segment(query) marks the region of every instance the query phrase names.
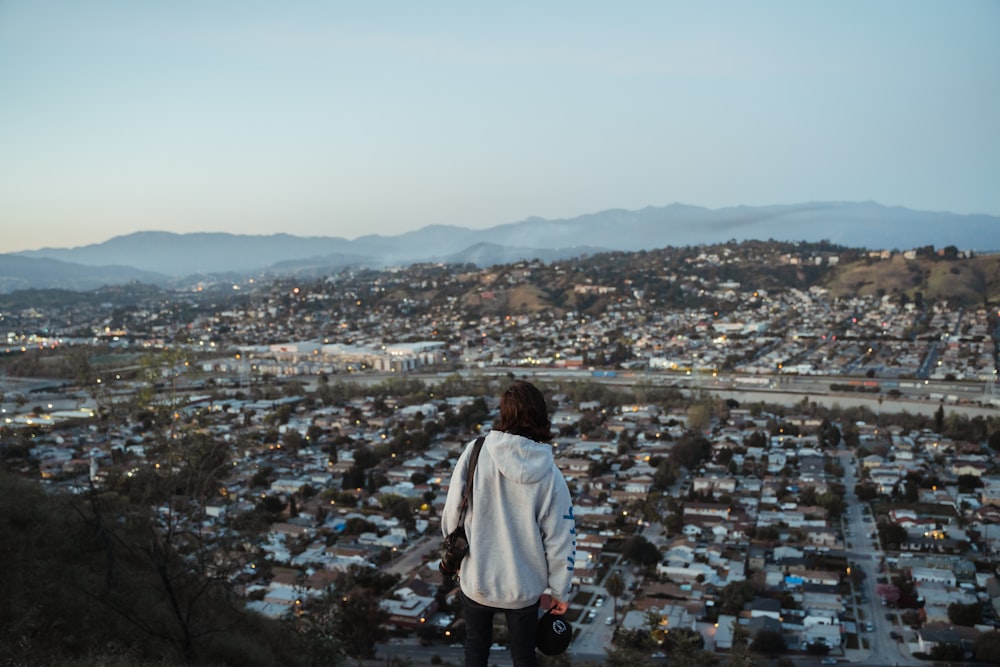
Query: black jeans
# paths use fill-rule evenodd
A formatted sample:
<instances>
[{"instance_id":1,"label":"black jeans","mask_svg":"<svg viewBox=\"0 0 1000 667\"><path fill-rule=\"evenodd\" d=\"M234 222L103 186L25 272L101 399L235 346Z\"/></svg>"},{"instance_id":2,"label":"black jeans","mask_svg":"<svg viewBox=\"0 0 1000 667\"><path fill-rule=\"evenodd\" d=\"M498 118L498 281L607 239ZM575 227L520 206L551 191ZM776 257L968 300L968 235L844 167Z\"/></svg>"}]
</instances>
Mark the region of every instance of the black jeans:
<instances>
[{"instance_id":1,"label":"black jeans","mask_svg":"<svg viewBox=\"0 0 1000 667\"><path fill-rule=\"evenodd\" d=\"M537 667L537 659L535 651L539 604L537 601L529 607L513 610L490 607L479 604L462 594L462 598L466 628L465 653L465 667L487 667L492 640L493 620L495 612L501 612L505 614L509 635L509 646L514 667Z\"/></svg>"}]
</instances>

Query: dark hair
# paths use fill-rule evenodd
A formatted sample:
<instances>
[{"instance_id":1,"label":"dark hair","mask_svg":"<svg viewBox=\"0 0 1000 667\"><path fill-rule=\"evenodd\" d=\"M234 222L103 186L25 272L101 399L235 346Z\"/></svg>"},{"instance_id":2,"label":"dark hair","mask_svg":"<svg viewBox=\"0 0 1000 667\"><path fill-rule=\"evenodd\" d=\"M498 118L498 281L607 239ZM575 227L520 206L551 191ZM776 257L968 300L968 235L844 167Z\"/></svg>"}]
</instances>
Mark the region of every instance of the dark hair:
<instances>
[{"instance_id":1,"label":"dark hair","mask_svg":"<svg viewBox=\"0 0 1000 667\"><path fill-rule=\"evenodd\" d=\"M500 414L493 427L498 430L526 437L539 442L548 442L551 438L551 425L544 397L539 389L529 382L519 380L511 384L502 395L500 401Z\"/></svg>"}]
</instances>

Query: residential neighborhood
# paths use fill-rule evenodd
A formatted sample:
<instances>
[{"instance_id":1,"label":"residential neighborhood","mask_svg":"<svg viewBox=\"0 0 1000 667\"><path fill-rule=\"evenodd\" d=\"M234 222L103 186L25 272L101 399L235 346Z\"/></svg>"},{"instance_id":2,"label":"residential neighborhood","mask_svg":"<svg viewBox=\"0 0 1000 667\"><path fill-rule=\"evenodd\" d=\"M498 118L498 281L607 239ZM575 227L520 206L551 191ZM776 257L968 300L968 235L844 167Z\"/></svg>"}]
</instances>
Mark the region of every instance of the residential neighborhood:
<instances>
[{"instance_id":1,"label":"residential neighborhood","mask_svg":"<svg viewBox=\"0 0 1000 667\"><path fill-rule=\"evenodd\" d=\"M822 288L764 289L730 279L704 280L696 270L737 261L721 252L692 254L690 272L665 270L656 279L707 299L700 307L665 308L625 275L574 278L568 283L581 298L612 297L600 313L585 308L531 309L532 275L572 270L528 263L460 273L430 266L302 286L255 288L251 299L206 303L196 294L126 309L111 305L2 313L8 332L6 358L40 372L3 377L3 439L8 467L52 490L84 495L109 487L141 498L146 484L180 465L178 452L191 447L222 463L206 478L212 491L197 497L148 496L162 526L183 526L226 548L225 575L250 609L272 619L308 616L337 593L346 576L375 581L380 623L376 652L412 642L446 653L463 637L454 583L438 572L439 518L457 457L476 436L490 430L500 388L513 377L531 378L545 391L552 410L554 459L571 487L578 534L570 619L578 631L569 655L599 663L606 645L668 645L670 631L700 636L705 651L724 654L746 644L770 655L794 654L915 665L924 657L972 655L978 638L1000 627L1000 421L997 375L997 314L981 306L921 304L889 294L832 299ZM46 358L78 364L72 379L45 379ZM830 253L770 258L790 266L837 262ZM505 302L508 307L470 317L462 305L471 303ZM817 402L817 394L842 396L846 405L831 409ZM414 285L435 293L434 300L418 302ZM101 345L101 357L74 354ZM863 407L847 407L848 397L867 400Z\"/></svg>"}]
</instances>

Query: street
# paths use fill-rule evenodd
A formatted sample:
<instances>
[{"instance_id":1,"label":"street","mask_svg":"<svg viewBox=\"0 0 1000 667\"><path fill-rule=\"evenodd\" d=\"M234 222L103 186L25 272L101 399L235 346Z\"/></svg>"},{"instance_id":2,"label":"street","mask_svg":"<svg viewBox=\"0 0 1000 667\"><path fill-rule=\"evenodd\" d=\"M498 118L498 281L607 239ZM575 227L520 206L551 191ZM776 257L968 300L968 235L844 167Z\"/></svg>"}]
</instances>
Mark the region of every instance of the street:
<instances>
[{"instance_id":1,"label":"street","mask_svg":"<svg viewBox=\"0 0 1000 667\"><path fill-rule=\"evenodd\" d=\"M865 602L859 604L856 595L852 595L850 603L854 608L854 616L857 622L859 648L845 650L845 657L852 661L861 660L880 665L919 665L927 663L912 657L907 643L894 641L888 633L898 629L884 616L876 590L879 564L884 555L878 542L878 534L875 528L874 518L868 514L867 506L861 503L854 491L857 482L854 466L850 464L852 453L843 449L838 457L844 469L845 500L847 508L844 521L845 553L850 567L859 567L865 574L860 591ZM874 629L870 632L864 629L866 623L871 623ZM868 537L874 531L875 538ZM863 648L866 641L869 649ZM908 629L905 634L912 634Z\"/></svg>"}]
</instances>

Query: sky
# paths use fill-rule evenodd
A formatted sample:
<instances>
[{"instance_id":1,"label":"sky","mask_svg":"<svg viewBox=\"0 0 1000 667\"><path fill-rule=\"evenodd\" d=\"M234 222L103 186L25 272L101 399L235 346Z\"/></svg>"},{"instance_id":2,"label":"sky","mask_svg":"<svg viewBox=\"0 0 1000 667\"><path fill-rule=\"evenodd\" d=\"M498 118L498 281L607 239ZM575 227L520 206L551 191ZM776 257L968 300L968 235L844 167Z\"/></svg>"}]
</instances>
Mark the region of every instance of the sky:
<instances>
[{"instance_id":1,"label":"sky","mask_svg":"<svg viewBox=\"0 0 1000 667\"><path fill-rule=\"evenodd\" d=\"M829 201L869 201L921 210L1000 214L1000 0L683 1L459 2L188 0L0 0L0 252L85 245L141 230L356 237L369 234L395 235L437 223L481 229L534 216L559 219L616 208L633 209L679 203L713 208Z\"/></svg>"}]
</instances>

